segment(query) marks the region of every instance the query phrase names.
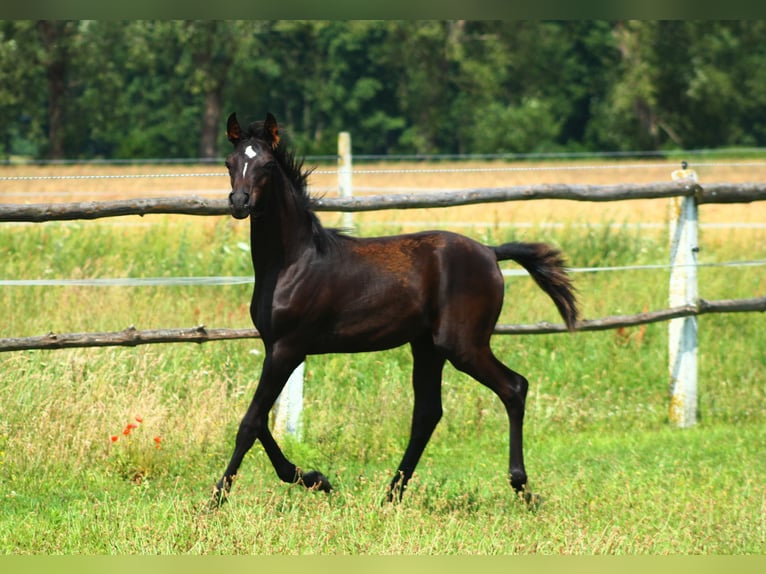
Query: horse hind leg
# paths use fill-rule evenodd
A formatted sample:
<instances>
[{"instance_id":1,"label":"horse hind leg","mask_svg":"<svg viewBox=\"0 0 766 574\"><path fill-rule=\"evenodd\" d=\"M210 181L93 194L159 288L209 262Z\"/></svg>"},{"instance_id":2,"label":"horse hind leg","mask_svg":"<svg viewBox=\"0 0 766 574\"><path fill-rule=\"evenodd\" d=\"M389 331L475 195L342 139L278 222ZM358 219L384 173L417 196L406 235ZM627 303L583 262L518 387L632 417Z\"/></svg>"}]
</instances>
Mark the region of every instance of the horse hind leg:
<instances>
[{"instance_id":1,"label":"horse hind leg","mask_svg":"<svg viewBox=\"0 0 766 574\"><path fill-rule=\"evenodd\" d=\"M412 381L414 393L414 403L411 427L410 440L395 475L391 481L388 492L388 501L394 501L397 497L401 499L408 482L411 478L431 436L442 416L441 379L445 358L434 347L430 338L412 343L413 365Z\"/></svg>"},{"instance_id":2,"label":"horse hind leg","mask_svg":"<svg viewBox=\"0 0 766 574\"><path fill-rule=\"evenodd\" d=\"M465 355L459 360L451 361L456 368L466 373L493 391L501 400L506 410L509 421L509 468L508 473L510 484L515 491L522 494L527 501L531 498L527 490L527 476L524 464L523 449L523 423L528 385L526 378L507 367L495 357L490 348L486 347L471 354Z\"/></svg>"}]
</instances>

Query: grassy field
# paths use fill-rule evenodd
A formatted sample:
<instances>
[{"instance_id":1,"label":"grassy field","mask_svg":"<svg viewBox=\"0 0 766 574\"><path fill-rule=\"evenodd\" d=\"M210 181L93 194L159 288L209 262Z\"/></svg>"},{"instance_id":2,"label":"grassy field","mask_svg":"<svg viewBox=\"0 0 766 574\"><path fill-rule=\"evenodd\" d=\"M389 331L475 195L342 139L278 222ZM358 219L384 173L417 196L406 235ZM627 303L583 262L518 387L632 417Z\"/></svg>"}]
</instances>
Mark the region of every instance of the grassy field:
<instances>
[{"instance_id":1,"label":"grassy field","mask_svg":"<svg viewBox=\"0 0 766 574\"><path fill-rule=\"evenodd\" d=\"M236 428L253 392L263 354L258 340L0 354L0 554L766 554L766 332L761 314L731 314L700 317L700 422L692 429L678 430L668 424L667 324L576 335L495 337L496 353L530 380L526 428L526 457L531 486L544 500L534 511L515 500L505 480L507 437L505 412L492 393L448 366L444 375L444 415L401 505L381 505L384 489L406 445L411 407L410 358L405 348L377 354L314 356L307 363L302 441L283 437L286 454L302 467L321 469L337 488L330 496L279 483L259 445L247 456L229 504L216 513L207 510L208 495L229 457ZM0 255L3 279L250 275L247 224L227 218L168 217L0 226ZM357 233L368 234L437 226L451 227L487 242L542 239L561 245L574 267L666 263L667 230L635 223L663 224L667 201L598 205L544 202L356 215ZM162 287L1 287L2 337L138 328L249 327L249 285ZM587 319L667 307L667 270L579 274L575 277ZM167 195L168 180L0 182L0 201L62 201ZM702 262L766 258L766 229L702 227ZM764 267L712 268L700 270L700 296L709 299L762 296L766 291ZM524 277L510 277L502 323L559 321L552 304ZM410 175L387 186L461 187L516 185L540 172L473 174L468 180L436 174ZM552 171L546 177L602 183L621 179L658 181L670 172L649 167L645 170ZM703 206L701 222L766 223L764 203L747 206ZM173 182L179 194L225 192L225 177ZM704 173L709 181L754 181L763 173ZM355 177L355 186L384 185L374 175ZM73 173L74 168L24 168L42 173ZM107 168L141 173L165 167ZM332 178L318 173L314 186L329 186ZM330 226L340 222L337 214L322 214Z\"/></svg>"}]
</instances>

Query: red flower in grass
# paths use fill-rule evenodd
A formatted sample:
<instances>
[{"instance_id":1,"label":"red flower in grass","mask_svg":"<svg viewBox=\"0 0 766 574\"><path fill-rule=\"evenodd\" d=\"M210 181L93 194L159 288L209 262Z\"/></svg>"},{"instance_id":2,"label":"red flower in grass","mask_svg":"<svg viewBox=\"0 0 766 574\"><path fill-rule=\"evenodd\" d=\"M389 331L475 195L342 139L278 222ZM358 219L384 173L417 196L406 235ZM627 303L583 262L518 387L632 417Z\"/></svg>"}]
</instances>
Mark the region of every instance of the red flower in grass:
<instances>
[{"instance_id":1,"label":"red flower in grass","mask_svg":"<svg viewBox=\"0 0 766 574\"><path fill-rule=\"evenodd\" d=\"M135 420L139 423L141 423L143 422L143 418L140 416L135 416Z\"/></svg>"},{"instance_id":2,"label":"red flower in grass","mask_svg":"<svg viewBox=\"0 0 766 574\"><path fill-rule=\"evenodd\" d=\"M161 440L162 440L160 436L155 436L153 439L156 448L161 448Z\"/></svg>"},{"instance_id":3,"label":"red flower in grass","mask_svg":"<svg viewBox=\"0 0 766 574\"><path fill-rule=\"evenodd\" d=\"M113 443L117 442L119 438L119 436L117 435L111 435L110 437L110 441Z\"/></svg>"}]
</instances>

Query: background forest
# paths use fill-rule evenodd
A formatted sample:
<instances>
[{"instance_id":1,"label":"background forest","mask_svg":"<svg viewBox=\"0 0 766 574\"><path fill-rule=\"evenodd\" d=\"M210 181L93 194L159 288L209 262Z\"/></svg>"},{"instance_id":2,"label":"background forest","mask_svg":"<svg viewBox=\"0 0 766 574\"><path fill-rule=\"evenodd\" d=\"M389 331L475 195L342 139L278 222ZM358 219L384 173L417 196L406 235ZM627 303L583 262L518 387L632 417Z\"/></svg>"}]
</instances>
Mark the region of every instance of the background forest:
<instances>
[{"instance_id":1,"label":"background forest","mask_svg":"<svg viewBox=\"0 0 766 574\"><path fill-rule=\"evenodd\" d=\"M217 158L225 151L223 127L227 114L235 110L245 122L271 111L290 129L291 138L303 154L334 154L338 131L351 131L355 154L420 154L626 151L766 146L766 21L705 21L314 21L0 21L0 157L141 159L146 158Z\"/></svg>"}]
</instances>

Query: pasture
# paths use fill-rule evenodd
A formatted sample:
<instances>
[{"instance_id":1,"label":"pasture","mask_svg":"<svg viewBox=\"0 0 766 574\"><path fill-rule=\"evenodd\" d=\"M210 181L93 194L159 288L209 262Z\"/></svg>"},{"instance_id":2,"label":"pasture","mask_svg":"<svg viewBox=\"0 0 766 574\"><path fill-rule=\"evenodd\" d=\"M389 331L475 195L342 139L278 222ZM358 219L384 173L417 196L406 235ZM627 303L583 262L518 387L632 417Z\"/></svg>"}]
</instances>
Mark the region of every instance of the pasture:
<instances>
[{"instance_id":1,"label":"pasture","mask_svg":"<svg viewBox=\"0 0 766 574\"><path fill-rule=\"evenodd\" d=\"M207 509L209 495L231 451L237 426L251 397L263 357L259 340L0 354L0 552L7 554L487 554L764 554L766 550L766 331L762 314L727 314L700 317L700 423L682 431L668 424L667 323L614 331L534 336L495 336L496 354L530 380L524 440L531 487L544 501L532 511L515 499L506 481L508 424L501 403L486 389L447 366L444 375L444 413L402 503L381 505L387 483L407 441L411 414L410 361L406 348L375 354L313 356L307 361L302 440L282 437L286 454L302 467L321 469L337 488L330 496L280 484L259 444L247 455L230 502L214 513ZM250 276L248 224L225 217L155 216L66 223L0 224L2 279L216 276ZM485 242L546 240L560 246L574 267L668 263L667 200L599 204L547 201L355 214L356 233L369 235L438 227L455 229ZM182 327L249 327L250 284L221 286L103 287L0 287L1 338L75 332ZM0 181L0 202L80 201L199 194L225 198L228 180L219 166L12 166L0 168L0 175L51 175L221 172L219 177ZM675 166L633 162L598 169L582 164L522 164L523 171L411 173L424 164L396 164L402 175L354 174L355 189L451 189L559 182L651 182L667 180ZM585 319L666 308L668 272L661 269L575 275ZM708 206L700 208L700 262L766 259L765 226L731 228L722 223L766 223L766 203ZM699 295L707 299L752 297L766 293L766 272L757 267L701 267ZM559 321L553 304L525 277L509 277L501 323ZM698 167L700 181L762 181L764 169ZM336 180L320 168L309 182L323 194ZM341 225L341 214L321 213L327 226ZM456 166L504 168L500 162Z\"/></svg>"}]
</instances>

